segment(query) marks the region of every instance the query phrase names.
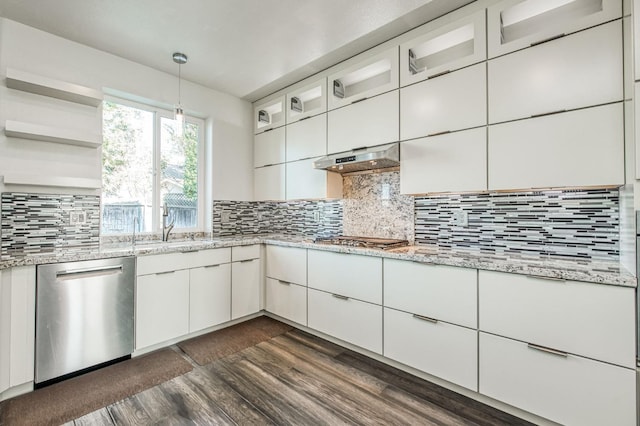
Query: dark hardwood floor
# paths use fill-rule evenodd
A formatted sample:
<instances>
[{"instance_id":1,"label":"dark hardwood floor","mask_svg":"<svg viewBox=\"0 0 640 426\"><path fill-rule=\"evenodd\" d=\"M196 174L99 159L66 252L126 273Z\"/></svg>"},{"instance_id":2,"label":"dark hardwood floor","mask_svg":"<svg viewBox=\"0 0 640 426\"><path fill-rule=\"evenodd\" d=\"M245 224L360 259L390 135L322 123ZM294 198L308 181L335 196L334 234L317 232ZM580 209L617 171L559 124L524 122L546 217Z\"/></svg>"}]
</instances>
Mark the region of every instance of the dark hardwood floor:
<instances>
[{"instance_id":1,"label":"dark hardwood floor","mask_svg":"<svg viewBox=\"0 0 640 426\"><path fill-rule=\"evenodd\" d=\"M204 366L193 363L195 370L75 420L67 425L208 425L212 424L235 425L340 425L344 424L425 425L516 425L529 423L391 367L298 330L294 330Z\"/></svg>"}]
</instances>

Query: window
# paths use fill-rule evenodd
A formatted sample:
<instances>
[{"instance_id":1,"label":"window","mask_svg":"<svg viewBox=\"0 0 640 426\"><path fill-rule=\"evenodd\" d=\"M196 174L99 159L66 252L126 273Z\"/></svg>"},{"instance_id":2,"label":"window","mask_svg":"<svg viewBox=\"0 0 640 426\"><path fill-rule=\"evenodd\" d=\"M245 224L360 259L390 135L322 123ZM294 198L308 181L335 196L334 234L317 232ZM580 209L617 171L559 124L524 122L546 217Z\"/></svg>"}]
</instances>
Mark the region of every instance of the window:
<instances>
[{"instance_id":1,"label":"window","mask_svg":"<svg viewBox=\"0 0 640 426\"><path fill-rule=\"evenodd\" d=\"M139 232L158 232L162 225L162 205L166 204L169 211L168 223L174 222L175 230L192 231L203 228L202 165L200 160L204 158L203 121L188 117L182 138L178 136L172 112L122 101L106 100L103 105L102 186L102 221L101 230L103 234L131 233L135 227Z\"/></svg>"}]
</instances>

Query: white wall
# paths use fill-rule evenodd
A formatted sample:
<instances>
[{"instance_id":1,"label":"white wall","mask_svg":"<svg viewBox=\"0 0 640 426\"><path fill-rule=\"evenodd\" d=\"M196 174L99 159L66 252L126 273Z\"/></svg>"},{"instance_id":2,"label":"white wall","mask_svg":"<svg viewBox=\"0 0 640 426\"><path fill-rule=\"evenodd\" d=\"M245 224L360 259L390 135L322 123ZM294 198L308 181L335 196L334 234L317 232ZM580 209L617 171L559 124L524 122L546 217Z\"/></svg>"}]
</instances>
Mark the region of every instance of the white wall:
<instances>
[{"instance_id":1,"label":"white wall","mask_svg":"<svg viewBox=\"0 0 640 426\"><path fill-rule=\"evenodd\" d=\"M104 52L35 29L7 19L0 19L0 78L4 79L7 67L98 89L113 94L125 94L132 99L145 99L170 109L177 101L177 77ZM251 104L238 98L183 80L181 99L187 113L206 119L206 137L213 143L207 155L211 167L207 173L211 178L209 189L214 199L249 200L253 198L253 156L252 111ZM17 172L56 176L81 177L99 179L101 173L100 150L8 138L2 133L0 137L0 175L6 172ZM7 89L5 84L0 84L0 127L6 119L46 124L56 124L71 128L101 131L101 110ZM65 191L42 188L30 188L50 192L67 192L84 193L77 190ZM0 187L2 191L20 189L8 187ZM188 55L188 45L183 48ZM172 61L169 52L166 59Z\"/></svg>"}]
</instances>

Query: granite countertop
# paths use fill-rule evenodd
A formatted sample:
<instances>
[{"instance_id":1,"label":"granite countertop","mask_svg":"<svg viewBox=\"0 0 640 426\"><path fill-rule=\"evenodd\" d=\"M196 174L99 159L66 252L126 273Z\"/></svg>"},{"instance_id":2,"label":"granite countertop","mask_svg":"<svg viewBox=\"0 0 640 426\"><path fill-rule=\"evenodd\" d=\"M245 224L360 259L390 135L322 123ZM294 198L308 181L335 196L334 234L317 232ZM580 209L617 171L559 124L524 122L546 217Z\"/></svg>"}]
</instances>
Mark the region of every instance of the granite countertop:
<instances>
[{"instance_id":1,"label":"granite countertop","mask_svg":"<svg viewBox=\"0 0 640 426\"><path fill-rule=\"evenodd\" d=\"M486 253L471 249L467 250L445 249L427 246L409 246L385 251L385 250L338 246L314 243L310 238L275 235L256 235L198 239L194 240L174 240L167 242L139 242L134 246L130 243L112 243L84 249L78 251L64 250L40 254L25 254L8 257L3 254L3 258L0 262L0 269L20 266L86 260L136 255L135 256L218 248L265 243L273 245L304 248L412 261L429 264L445 265L521 274L546 278L581 281L628 287L636 287L637 281L635 277L617 262L596 261L580 258L555 258L549 257Z\"/></svg>"}]
</instances>

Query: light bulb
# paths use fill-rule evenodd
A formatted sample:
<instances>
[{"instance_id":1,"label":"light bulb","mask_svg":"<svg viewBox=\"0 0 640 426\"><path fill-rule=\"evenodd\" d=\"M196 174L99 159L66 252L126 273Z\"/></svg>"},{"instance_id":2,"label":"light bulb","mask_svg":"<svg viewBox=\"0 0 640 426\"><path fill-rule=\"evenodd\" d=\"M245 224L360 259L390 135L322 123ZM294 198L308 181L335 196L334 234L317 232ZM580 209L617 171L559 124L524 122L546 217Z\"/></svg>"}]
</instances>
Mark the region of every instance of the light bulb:
<instances>
[{"instance_id":1,"label":"light bulb","mask_svg":"<svg viewBox=\"0 0 640 426\"><path fill-rule=\"evenodd\" d=\"M174 118L176 123L176 133L178 137L183 137L184 135L185 119L184 113L182 108L179 104L175 109L175 114Z\"/></svg>"}]
</instances>

